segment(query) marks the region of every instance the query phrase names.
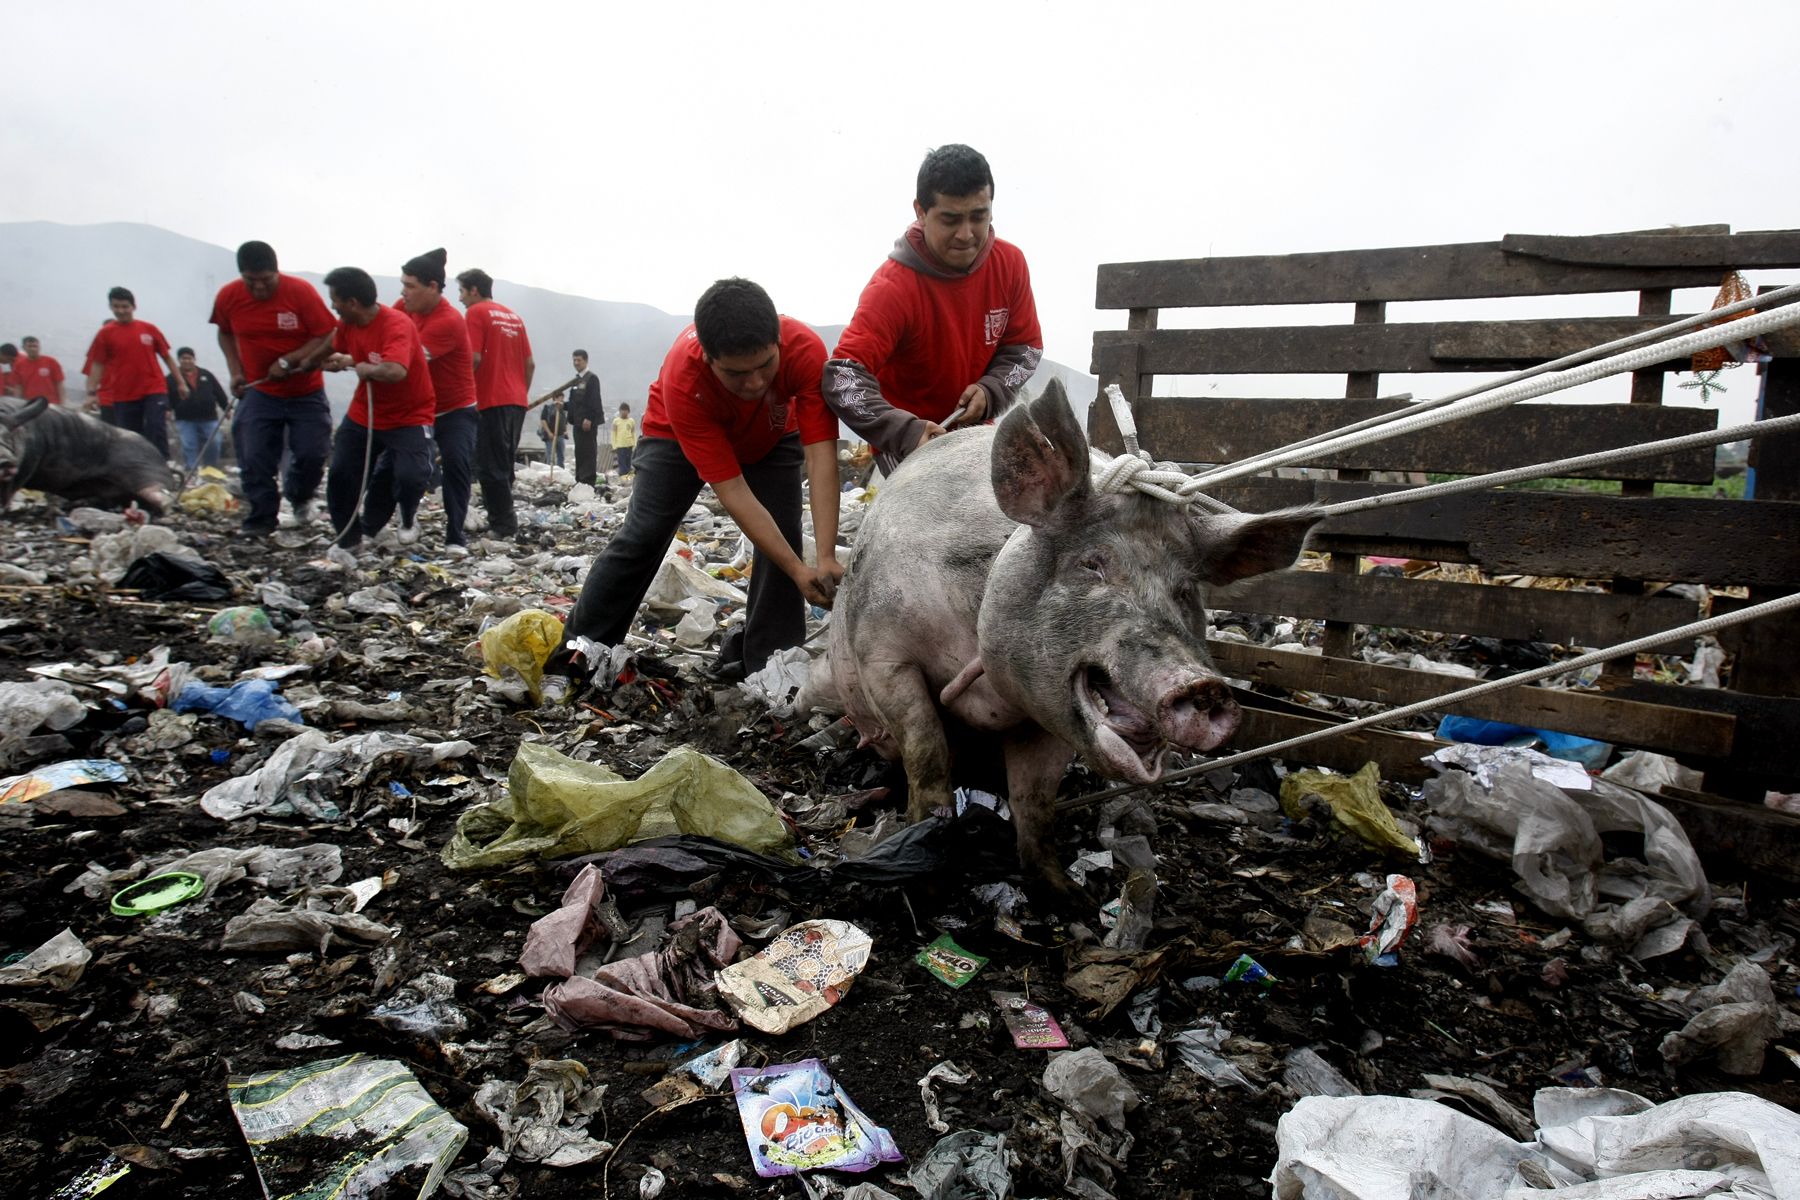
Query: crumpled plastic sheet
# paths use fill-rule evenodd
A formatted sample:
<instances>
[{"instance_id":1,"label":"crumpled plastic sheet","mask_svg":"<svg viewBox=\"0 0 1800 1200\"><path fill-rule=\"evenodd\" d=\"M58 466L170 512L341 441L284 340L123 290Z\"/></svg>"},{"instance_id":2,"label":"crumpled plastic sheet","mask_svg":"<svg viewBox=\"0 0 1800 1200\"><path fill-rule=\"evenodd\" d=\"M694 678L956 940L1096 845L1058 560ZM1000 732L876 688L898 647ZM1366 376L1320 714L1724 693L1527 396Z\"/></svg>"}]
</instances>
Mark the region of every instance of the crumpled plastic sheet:
<instances>
[{"instance_id":1,"label":"crumpled plastic sheet","mask_svg":"<svg viewBox=\"0 0 1800 1200\"><path fill-rule=\"evenodd\" d=\"M531 858L555 858L611 850L638 840L678 833L715 837L763 854L792 855L792 834L766 796L735 770L687 745L672 750L635 780L626 780L604 766L577 761L540 742L526 741L520 745L508 774L507 795L490 804L471 808L459 818L454 835L443 851L443 862L453 870L489 869Z\"/></svg>"},{"instance_id":2,"label":"crumpled plastic sheet","mask_svg":"<svg viewBox=\"0 0 1800 1200\"><path fill-rule=\"evenodd\" d=\"M546 989L542 998L547 1013L564 1029L599 1028L620 1040L643 1041L660 1032L690 1039L710 1031L736 1029L738 1020L721 1007L713 976L736 956L742 942L720 910L708 906L670 924L663 948L601 966L590 976L572 976Z\"/></svg>"},{"instance_id":3,"label":"crumpled plastic sheet","mask_svg":"<svg viewBox=\"0 0 1800 1200\"><path fill-rule=\"evenodd\" d=\"M945 1134L950 1132L949 1124L943 1120L939 1102L932 1084L941 1079L950 1085L960 1085L968 1083L972 1077L952 1060L944 1059L933 1065L918 1082L927 1125L936 1133Z\"/></svg>"},{"instance_id":4,"label":"crumpled plastic sheet","mask_svg":"<svg viewBox=\"0 0 1800 1200\"><path fill-rule=\"evenodd\" d=\"M27 737L41 726L56 731L68 730L86 717L88 709L74 694L68 684L53 680L36 680L28 682L0 682L0 737Z\"/></svg>"},{"instance_id":5,"label":"crumpled plastic sheet","mask_svg":"<svg viewBox=\"0 0 1800 1200\"><path fill-rule=\"evenodd\" d=\"M1202 1017L1196 1027L1176 1034L1167 1041L1175 1049L1184 1064L1203 1078L1218 1086L1237 1086L1252 1090L1256 1086L1222 1051L1223 1042L1231 1036L1231 1031L1210 1018Z\"/></svg>"},{"instance_id":6,"label":"crumpled plastic sheet","mask_svg":"<svg viewBox=\"0 0 1800 1200\"><path fill-rule=\"evenodd\" d=\"M672 543L646 594L644 604L649 613L661 620L677 621L686 614L685 601L698 597L742 606L747 604L747 594L726 582L716 579L681 555L681 542Z\"/></svg>"},{"instance_id":7,"label":"crumpled plastic sheet","mask_svg":"<svg viewBox=\"0 0 1800 1200\"><path fill-rule=\"evenodd\" d=\"M319 884L334 884L343 874L342 847L333 843L314 843L300 847L282 848L263 845L242 848L216 847L152 862L146 873L151 875L174 871L184 871L199 875L207 885L204 895L210 896L226 885L243 880L272 891L284 893Z\"/></svg>"},{"instance_id":8,"label":"crumpled plastic sheet","mask_svg":"<svg viewBox=\"0 0 1800 1200\"><path fill-rule=\"evenodd\" d=\"M1347 776L1316 770L1293 771L1283 779L1280 791L1281 807L1288 816L1297 820L1306 816L1307 800L1316 796L1330 809L1332 818L1369 845L1415 858L1421 853L1418 842L1403 831L1379 795L1379 766L1370 761L1354 775Z\"/></svg>"},{"instance_id":9,"label":"crumpled plastic sheet","mask_svg":"<svg viewBox=\"0 0 1800 1200\"><path fill-rule=\"evenodd\" d=\"M1703 783L1703 772L1683 766L1670 757L1647 751L1632 751L1622 756L1619 761L1601 773L1602 779L1646 793L1653 794L1660 792L1665 785L1691 790L1699 790Z\"/></svg>"},{"instance_id":10,"label":"crumpled plastic sheet","mask_svg":"<svg viewBox=\"0 0 1800 1200\"><path fill-rule=\"evenodd\" d=\"M0 988L46 988L57 991L67 991L78 983L94 954L68 927L16 962L0 967Z\"/></svg>"},{"instance_id":11,"label":"crumpled plastic sheet","mask_svg":"<svg viewBox=\"0 0 1800 1200\"><path fill-rule=\"evenodd\" d=\"M0 779L0 804L29 801L66 788L76 788L95 783L124 783L128 777L126 767L109 759L83 759L66 761L40 767L28 773Z\"/></svg>"},{"instance_id":12,"label":"crumpled plastic sheet","mask_svg":"<svg viewBox=\"0 0 1800 1200\"><path fill-rule=\"evenodd\" d=\"M157 552L133 560L116 583L122 589L136 589L144 599L204 603L228 599L232 595L229 580L217 566L201 558L184 554ZM147 526L141 533L157 527Z\"/></svg>"},{"instance_id":13,"label":"crumpled plastic sheet","mask_svg":"<svg viewBox=\"0 0 1800 1200\"><path fill-rule=\"evenodd\" d=\"M481 1085L474 1098L475 1109L492 1122L501 1135L501 1148L511 1159L554 1167L568 1167L590 1162L612 1149L612 1144L589 1136L588 1125L604 1100L606 1085L590 1085L588 1068L577 1059L541 1059L531 1064L524 1080L516 1085L504 1080L491 1080Z\"/></svg>"},{"instance_id":14,"label":"crumpled plastic sheet","mask_svg":"<svg viewBox=\"0 0 1800 1200\"><path fill-rule=\"evenodd\" d=\"M356 895L349 888L317 887L303 890L291 906L264 896L257 899L241 914L228 920L220 944L221 950L263 952L287 950L317 951L324 958L334 941L365 947L377 945L391 938L396 931L349 910L356 902Z\"/></svg>"},{"instance_id":15,"label":"crumpled plastic sheet","mask_svg":"<svg viewBox=\"0 0 1800 1200\"><path fill-rule=\"evenodd\" d=\"M1086 1047L1078 1050L1051 1053L1042 1080L1045 1088L1063 1104L1098 1123L1103 1122L1116 1130L1125 1129L1126 1115L1141 1103L1140 1095L1123 1077L1116 1065L1097 1048Z\"/></svg>"},{"instance_id":16,"label":"crumpled plastic sheet","mask_svg":"<svg viewBox=\"0 0 1800 1200\"><path fill-rule=\"evenodd\" d=\"M599 931L594 912L604 893L604 883L600 869L590 862L565 889L559 908L532 922L518 961L527 976L567 978L574 974L578 958Z\"/></svg>"},{"instance_id":17,"label":"crumpled plastic sheet","mask_svg":"<svg viewBox=\"0 0 1800 1200\"><path fill-rule=\"evenodd\" d=\"M783 1033L818 1016L840 1002L871 958L873 941L866 932L849 922L828 919L802 922L780 932L758 955L722 968L714 980L719 994L746 1024L766 1033Z\"/></svg>"},{"instance_id":18,"label":"crumpled plastic sheet","mask_svg":"<svg viewBox=\"0 0 1800 1200\"><path fill-rule=\"evenodd\" d=\"M369 1013L369 1021L397 1033L438 1044L456 1037L468 1029L468 1017L454 1003L456 979L437 973L427 971L398 989Z\"/></svg>"},{"instance_id":19,"label":"crumpled plastic sheet","mask_svg":"<svg viewBox=\"0 0 1800 1200\"><path fill-rule=\"evenodd\" d=\"M1782 1031L1783 1013L1776 1003L1771 982L1763 967L1751 961L1738 962L1719 984L1696 991L1689 1001L1696 1013L1681 1030L1669 1033L1660 1043L1660 1051L1672 1067L1710 1056L1725 1075L1754 1076L1762 1072L1766 1048Z\"/></svg>"},{"instance_id":20,"label":"crumpled plastic sheet","mask_svg":"<svg viewBox=\"0 0 1800 1200\"><path fill-rule=\"evenodd\" d=\"M738 685L745 694L771 708L780 716L793 712L793 701L805 686L811 671L812 658L803 645L782 650L770 655L763 668L751 674Z\"/></svg>"},{"instance_id":21,"label":"crumpled plastic sheet","mask_svg":"<svg viewBox=\"0 0 1800 1200\"><path fill-rule=\"evenodd\" d=\"M1013 1195L1011 1174L1007 1162L1004 1135L962 1129L941 1138L907 1174L907 1180L918 1192L922 1200L1008 1200Z\"/></svg>"},{"instance_id":22,"label":"crumpled plastic sheet","mask_svg":"<svg viewBox=\"0 0 1800 1200\"><path fill-rule=\"evenodd\" d=\"M278 682L262 679L249 679L224 687L188 682L176 697L171 707L178 713L199 711L238 721L252 731L263 721L280 720L303 725L304 720L298 708L278 693Z\"/></svg>"},{"instance_id":23,"label":"crumpled plastic sheet","mask_svg":"<svg viewBox=\"0 0 1800 1200\"><path fill-rule=\"evenodd\" d=\"M1481 1120L1435 1102L1391 1096L1303 1098L1279 1120L1277 1136L1279 1158L1271 1176L1273 1200L1395 1200L1402 1197L1454 1197L1458 1200L1526 1200L1553 1192L1587 1200L1676 1200L1720 1194L1772 1198L1800 1195L1800 1116L1768 1100L1738 1092L1693 1094L1658 1105L1632 1093L1608 1089L1545 1088L1534 1097L1535 1140L1517 1142Z\"/></svg>"},{"instance_id":24,"label":"crumpled plastic sheet","mask_svg":"<svg viewBox=\"0 0 1800 1200\"><path fill-rule=\"evenodd\" d=\"M471 741L426 742L410 735L375 731L332 741L322 731L307 729L284 742L257 771L223 781L201 797L200 807L211 816L228 822L255 814L286 815L298 811L321 820L338 820L342 815L333 799L343 788L359 786L376 768L391 764L417 770L476 752Z\"/></svg>"},{"instance_id":25,"label":"crumpled plastic sheet","mask_svg":"<svg viewBox=\"0 0 1800 1200\"><path fill-rule=\"evenodd\" d=\"M523 680L535 699L541 699L544 667L551 654L563 643L564 622L553 614L539 610L524 610L513 614L483 632L479 639L485 673L497 679L503 679L509 671Z\"/></svg>"},{"instance_id":26,"label":"crumpled plastic sheet","mask_svg":"<svg viewBox=\"0 0 1800 1200\"><path fill-rule=\"evenodd\" d=\"M1685 831L1667 810L1639 792L1601 780L1589 780L1589 790L1572 791L1545 783L1522 762L1507 762L1493 770L1491 787L1463 771L1445 771L1423 785L1431 829L1492 857L1511 861L1519 880L1519 889L1543 911L1566 919L1583 921L1590 935L1616 941L1639 940L1652 931L1651 918L1665 911L1664 924L1681 916L1668 906L1679 905L1694 918L1703 917L1711 902L1711 889ZM1642 833L1645 839L1645 862L1604 863L1601 833L1617 831Z\"/></svg>"}]
</instances>

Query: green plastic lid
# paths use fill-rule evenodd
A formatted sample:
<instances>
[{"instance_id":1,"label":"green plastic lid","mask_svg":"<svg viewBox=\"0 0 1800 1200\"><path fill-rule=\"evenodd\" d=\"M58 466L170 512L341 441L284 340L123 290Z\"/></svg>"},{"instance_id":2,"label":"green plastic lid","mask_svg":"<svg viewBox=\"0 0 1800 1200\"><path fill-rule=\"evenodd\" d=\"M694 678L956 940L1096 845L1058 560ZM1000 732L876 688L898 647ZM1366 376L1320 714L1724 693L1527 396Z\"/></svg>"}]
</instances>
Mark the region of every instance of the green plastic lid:
<instances>
[{"instance_id":1,"label":"green plastic lid","mask_svg":"<svg viewBox=\"0 0 1800 1200\"><path fill-rule=\"evenodd\" d=\"M139 881L116 893L111 900L111 910L115 915L130 916L149 916L202 895L207 888L204 879L195 873L183 871L161 873Z\"/></svg>"}]
</instances>

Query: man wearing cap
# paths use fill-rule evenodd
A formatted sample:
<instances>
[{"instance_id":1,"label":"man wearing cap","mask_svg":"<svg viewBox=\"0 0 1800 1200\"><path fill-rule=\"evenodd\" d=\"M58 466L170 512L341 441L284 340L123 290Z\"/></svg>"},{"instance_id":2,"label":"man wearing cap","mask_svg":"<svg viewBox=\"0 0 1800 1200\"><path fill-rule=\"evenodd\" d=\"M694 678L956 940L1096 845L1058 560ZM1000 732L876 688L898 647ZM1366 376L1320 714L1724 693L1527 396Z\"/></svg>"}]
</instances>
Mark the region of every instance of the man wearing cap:
<instances>
[{"instance_id":1,"label":"man wearing cap","mask_svg":"<svg viewBox=\"0 0 1800 1200\"><path fill-rule=\"evenodd\" d=\"M276 253L265 241L247 241L236 251L240 278L225 284L217 295L210 320L218 329L218 343L228 366L232 394L240 399L234 432L247 511L239 533L248 537L264 537L277 528L280 502L284 491L301 525L311 521L331 442L331 416L317 362L328 352L337 323L311 283L279 272ZM284 451L289 457L287 469L277 488Z\"/></svg>"},{"instance_id":2,"label":"man wearing cap","mask_svg":"<svg viewBox=\"0 0 1800 1200\"><path fill-rule=\"evenodd\" d=\"M444 300L447 251L440 247L413 258L402 266L400 307L411 317L423 344L436 397L434 432L443 475L446 554L454 558L468 555L464 526L472 492L473 466L479 426L476 391L468 333L464 316Z\"/></svg>"},{"instance_id":3,"label":"man wearing cap","mask_svg":"<svg viewBox=\"0 0 1800 1200\"><path fill-rule=\"evenodd\" d=\"M484 270L472 269L458 274L459 297L466 310L480 422L475 469L490 530L496 537L511 538L518 532L512 493L515 460L535 366L525 325L516 313L493 299L493 280Z\"/></svg>"}]
</instances>

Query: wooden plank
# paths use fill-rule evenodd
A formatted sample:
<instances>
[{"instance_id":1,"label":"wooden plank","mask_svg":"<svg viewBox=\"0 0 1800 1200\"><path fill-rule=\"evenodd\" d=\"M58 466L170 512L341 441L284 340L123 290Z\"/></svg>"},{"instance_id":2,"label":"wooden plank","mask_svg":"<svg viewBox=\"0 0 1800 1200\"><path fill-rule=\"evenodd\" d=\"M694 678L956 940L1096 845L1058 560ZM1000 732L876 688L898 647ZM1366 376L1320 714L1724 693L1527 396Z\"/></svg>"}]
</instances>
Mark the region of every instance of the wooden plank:
<instances>
[{"instance_id":1,"label":"wooden plank","mask_svg":"<svg viewBox=\"0 0 1800 1200\"><path fill-rule=\"evenodd\" d=\"M1595 689L1608 696L1654 704L1668 704L1710 712L1730 714L1737 719L1732 755L1716 760L1698 758L1690 764L1708 770L1708 789L1760 801L1765 788L1775 787L1790 791L1800 787L1800 756L1795 753L1795 732L1800 729L1800 699L1763 696L1734 691L1602 678ZM1719 783L1713 780L1715 772L1721 776Z\"/></svg>"},{"instance_id":2,"label":"wooden plank","mask_svg":"<svg viewBox=\"0 0 1800 1200\"><path fill-rule=\"evenodd\" d=\"M1291 570L1252 578L1226 587L1211 589L1208 607L1268 614L1352 621L1361 624L1462 633L1599 648L1673 628L1698 618L1695 603L1670 596L1629 596L1366 576L1346 577L1323 572ZM1681 653L1692 648L1677 642L1669 652Z\"/></svg>"},{"instance_id":3,"label":"wooden plank","mask_svg":"<svg viewBox=\"0 0 1800 1200\"><path fill-rule=\"evenodd\" d=\"M1718 417L1712 410L1639 406L1524 403L1341 453L1308 458L1299 464L1337 469L1413 470L1461 474L1488 473L1716 428ZM1382 400L1312 399L1196 398L1151 396L1141 399L1134 410L1142 445L1158 460L1195 463L1231 463L1406 406ZM1619 479L1644 477L1707 484L1714 479L1714 450L1702 448L1602 469L1587 477Z\"/></svg>"},{"instance_id":4,"label":"wooden plank","mask_svg":"<svg viewBox=\"0 0 1800 1200\"><path fill-rule=\"evenodd\" d=\"M1377 762L1383 778L1418 784L1435 773L1419 761L1447 743L1426 737L1415 737L1374 729L1363 729L1302 746L1281 757L1294 764L1315 764L1352 774L1369 761ZM1221 752L1227 754L1266 745L1340 723L1324 719L1254 707L1259 698L1239 691L1243 719L1233 739Z\"/></svg>"},{"instance_id":5,"label":"wooden plank","mask_svg":"<svg viewBox=\"0 0 1800 1200\"><path fill-rule=\"evenodd\" d=\"M1142 370L1150 374L1331 374L1349 372L1404 373L1516 370L1550 361L1588 348L1659 327L1668 322L1657 317L1624 316L1522 321L1435 322L1301 326L1097 331L1094 340L1096 360L1102 350L1113 345L1137 345L1143 348ZM1800 334L1791 328L1766 334L1765 341L1774 357L1800 357ZM1687 371L1691 359L1683 356L1654 366L1665 371Z\"/></svg>"},{"instance_id":6,"label":"wooden plank","mask_svg":"<svg viewBox=\"0 0 1800 1200\"><path fill-rule=\"evenodd\" d=\"M1731 753L1736 719L1727 714L1622 700L1590 693L1529 685L1460 703L1444 712L1558 731L1671 754L1725 757ZM1251 679L1258 685L1364 699L1395 707L1421 702L1465 688L1475 682L1421 671L1275 649L1209 638L1207 647L1219 669L1230 677Z\"/></svg>"},{"instance_id":7,"label":"wooden plank","mask_svg":"<svg viewBox=\"0 0 1800 1200\"><path fill-rule=\"evenodd\" d=\"M1504 253L1525 256L1557 264L1639 269L1704 269L1716 275L1732 269L1800 267L1800 229L1699 235L1661 236L1650 234L1621 234L1578 236L1505 234L1500 243Z\"/></svg>"},{"instance_id":8,"label":"wooden plank","mask_svg":"<svg viewBox=\"0 0 1800 1200\"><path fill-rule=\"evenodd\" d=\"M1506 252L1499 241L1290 254L1198 258L1102 264L1097 271L1096 307L1101 309L1168 308L1462 299L1631 291L1653 288L1717 287L1720 269L1713 266L1605 266L1556 262L1544 257ZM1785 231L1767 235L1776 241L1753 254L1751 244L1730 253L1740 267L1800 265L1800 232ZM1727 226L1715 225L1653 235L1672 243L1730 233Z\"/></svg>"},{"instance_id":9,"label":"wooden plank","mask_svg":"<svg viewBox=\"0 0 1800 1200\"><path fill-rule=\"evenodd\" d=\"M1715 877L1736 880L1748 873L1761 874L1800 883L1800 858L1796 858L1795 847L1800 845L1800 818L1746 802L1666 786L1657 797L1672 813L1687 832L1699 857Z\"/></svg>"},{"instance_id":10,"label":"wooden plank","mask_svg":"<svg viewBox=\"0 0 1800 1200\"><path fill-rule=\"evenodd\" d=\"M1312 548L1479 564L1490 573L1598 579L1627 576L1651 580L1800 588L1800 503L1672 498L1631 500L1581 493L1487 491L1439 498L1330 519L1314 532ZM1300 480L1253 480L1213 489L1213 495L1243 511L1261 512L1395 491L1392 486Z\"/></svg>"}]
</instances>

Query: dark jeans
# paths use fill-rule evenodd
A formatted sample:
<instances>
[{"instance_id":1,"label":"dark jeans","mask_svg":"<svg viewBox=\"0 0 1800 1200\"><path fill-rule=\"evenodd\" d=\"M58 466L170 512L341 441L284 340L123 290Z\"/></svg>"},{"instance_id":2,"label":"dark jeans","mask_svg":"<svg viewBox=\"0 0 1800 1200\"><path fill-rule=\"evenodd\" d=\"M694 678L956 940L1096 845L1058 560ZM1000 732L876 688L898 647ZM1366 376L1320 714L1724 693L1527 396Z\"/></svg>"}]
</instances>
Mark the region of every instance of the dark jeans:
<instances>
[{"instance_id":1,"label":"dark jeans","mask_svg":"<svg viewBox=\"0 0 1800 1200\"><path fill-rule=\"evenodd\" d=\"M590 568L566 628L566 637L585 636L611 646L623 641L674 535L704 485L674 439L647 437L638 443L636 480L625 521ZM747 669L759 670L773 652L800 644L805 638L805 608L795 583L756 552L748 595L743 652ZM804 456L798 434L788 434L759 462L743 465L743 478L797 554L801 552L801 484Z\"/></svg>"},{"instance_id":2,"label":"dark jeans","mask_svg":"<svg viewBox=\"0 0 1800 1200\"><path fill-rule=\"evenodd\" d=\"M165 461L170 457L166 416L168 405L166 394L154 394L129 401L116 401L110 406L102 407L102 418L108 423L139 434L151 443Z\"/></svg>"},{"instance_id":3,"label":"dark jeans","mask_svg":"<svg viewBox=\"0 0 1800 1200\"><path fill-rule=\"evenodd\" d=\"M480 486L490 530L497 537L511 537L518 531L512 493L516 455L526 409L520 405L497 405L480 412L475 462L475 477Z\"/></svg>"},{"instance_id":4,"label":"dark jeans","mask_svg":"<svg viewBox=\"0 0 1800 1200\"><path fill-rule=\"evenodd\" d=\"M473 472L480 422L477 407L471 406L438 415L434 427L439 456L442 463L443 500L446 517L446 544L466 544L464 526L472 492Z\"/></svg>"},{"instance_id":5,"label":"dark jeans","mask_svg":"<svg viewBox=\"0 0 1800 1200\"><path fill-rule=\"evenodd\" d=\"M297 507L316 497L331 449L331 417L324 391L290 398L272 396L251 387L240 402L233 431L240 467L240 478L248 509L243 524L250 528L274 528L283 494ZM281 472L284 448L290 457L278 491L277 475Z\"/></svg>"},{"instance_id":6,"label":"dark jeans","mask_svg":"<svg viewBox=\"0 0 1800 1200\"><path fill-rule=\"evenodd\" d=\"M573 434L574 448L574 473L577 483L596 485L598 470L598 430L583 431L577 426Z\"/></svg>"},{"instance_id":7,"label":"dark jeans","mask_svg":"<svg viewBox=\"0 0 1800 1200\"><path fill-rule=\"evenodd\" d=\"M613 448L617 461L617 471L621 478L632 473L632 464L634 447L627 446Z\"/></svg>"},{"instance_id":8,"label":"dark jeans","mask_svg":"<svg viewBox=\"0 0 1800 1200\"><path fill-rule=\"evenodd\" d=\"M334 531L342 530L338 545L354 548L363 536L380 532L398 508L403 526L412 524L430 476L432 456L432 426L409 426L395 429L371 431L346 417L335 433L326 488L327 503ZM371 457L366 492L362 480L365 454ZM362 492L360 519L353 526L350 522Z\"/></svg>"}]
</instances>

